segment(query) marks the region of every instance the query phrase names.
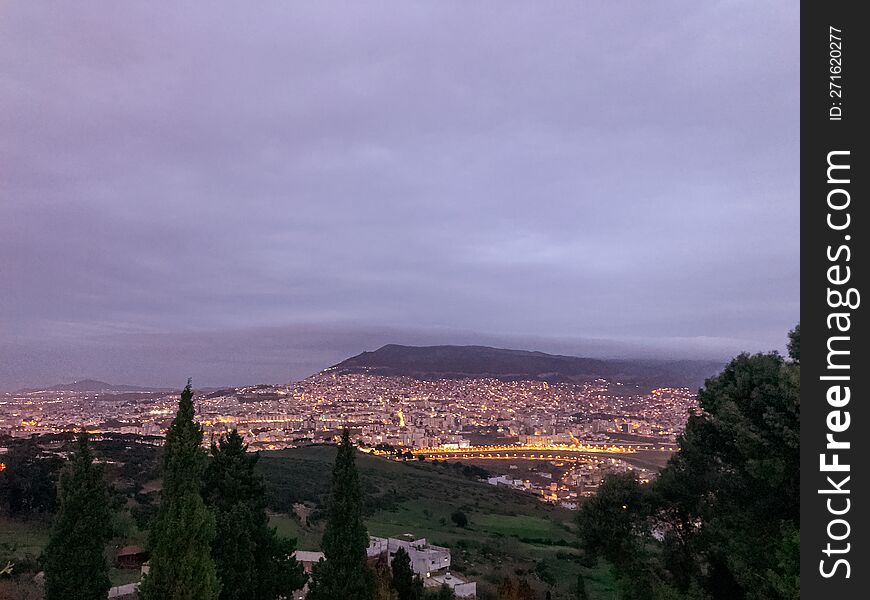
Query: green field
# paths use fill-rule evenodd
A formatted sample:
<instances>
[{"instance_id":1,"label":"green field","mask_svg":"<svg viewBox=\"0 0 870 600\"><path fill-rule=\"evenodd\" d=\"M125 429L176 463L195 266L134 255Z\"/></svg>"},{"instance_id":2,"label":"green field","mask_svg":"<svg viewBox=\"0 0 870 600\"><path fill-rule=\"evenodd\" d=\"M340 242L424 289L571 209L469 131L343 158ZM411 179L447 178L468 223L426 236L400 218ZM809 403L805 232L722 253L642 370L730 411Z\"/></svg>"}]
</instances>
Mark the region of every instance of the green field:
<instances>
[{"instance_id":1,"label":"green field","mask_svg":"<svg viewBox=\"0 0 870 600\"><path fill-rule=\"evenodd\" d=\"M547 589L554 600L573 598L578 571L576 543L572 511L542 503L530 494L493 486L465 477L451 467L416 461L398 462L386 458L360 454L357 461L362 485L366 493L366 523L370 534L378 536L397 536L408 534L451 549L454 570L478 581L478 588L484 594L492 590L503 577L520 575L528 579L540 591L541 599ZM322 507L328 493L330 468L335 454L335 447L317 446L261 454L260 467L269 483L271 504L282 512L272 515L272 524L285 534L297 538L299 549L318 550L323 524L323 519L315 519L306 527L289 511L294 501ZM605 600L614 597L607 569L582 569L591 598ZM469 522L465 528L457 527L449 517L456 509L465 512Z\"/></svg>"},{"instance_id":2,"label":"green field","mask_svg":"<svg viewBox=\"0 0 870 600\"><path fill-rule=\"evenodd\" d=\"M0 517L0 561L11 560L16 559L20 560L29 558L35 560L41 553L48 541L50 529L50 521L43 519L14 520L6 517Z\"/></svg>"}]
</instances>

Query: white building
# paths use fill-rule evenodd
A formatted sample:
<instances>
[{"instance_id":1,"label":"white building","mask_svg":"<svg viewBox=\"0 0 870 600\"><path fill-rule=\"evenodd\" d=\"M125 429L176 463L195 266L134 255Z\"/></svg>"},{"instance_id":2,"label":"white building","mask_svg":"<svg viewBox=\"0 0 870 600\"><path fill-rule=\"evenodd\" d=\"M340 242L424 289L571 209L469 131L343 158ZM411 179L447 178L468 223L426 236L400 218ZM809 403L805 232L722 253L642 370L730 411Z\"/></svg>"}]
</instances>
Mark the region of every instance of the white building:
<instances>
[{"instance_id":1,"label":"white building","mask_svg":"<svg viewBox=\"0 0 870 600\"><path fill-rule=\"evenodd\" d=\"M381 538L372 536L367 551L368 557L374 557L386 554L391 564L397 550L402 547L408 553L413 571L425 578L430 576L430 574L440 570L449 568L451 559L449 549L428 544L425 538L407 541L394 538Z\"/></svg>"}]
</instances>

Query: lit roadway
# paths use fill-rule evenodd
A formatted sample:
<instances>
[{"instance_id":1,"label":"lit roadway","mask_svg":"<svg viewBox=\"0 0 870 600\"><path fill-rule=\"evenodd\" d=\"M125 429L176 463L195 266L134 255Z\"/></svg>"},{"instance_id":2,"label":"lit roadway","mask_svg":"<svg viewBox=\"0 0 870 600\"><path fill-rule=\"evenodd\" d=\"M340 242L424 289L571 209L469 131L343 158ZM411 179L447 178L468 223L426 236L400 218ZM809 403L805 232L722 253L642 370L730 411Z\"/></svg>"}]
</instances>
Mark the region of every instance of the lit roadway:
<instances>
[{"instance_id":1,"label":"lit roadway","mask_svg":"<svg viewBox=\"0 0 870 600\"><path fill-rule=\"evenodd\" d=\"M414 455L421 455L434 459L502 459L511 458L541 460L569 460L578 459L590 454L633 454L639 451L673 452L676 447L669 446L612 444L606 445L522 445L517 444L497 446L472 446L464 448L419 448L413 449Z\"/></svg>"}]
</instances>

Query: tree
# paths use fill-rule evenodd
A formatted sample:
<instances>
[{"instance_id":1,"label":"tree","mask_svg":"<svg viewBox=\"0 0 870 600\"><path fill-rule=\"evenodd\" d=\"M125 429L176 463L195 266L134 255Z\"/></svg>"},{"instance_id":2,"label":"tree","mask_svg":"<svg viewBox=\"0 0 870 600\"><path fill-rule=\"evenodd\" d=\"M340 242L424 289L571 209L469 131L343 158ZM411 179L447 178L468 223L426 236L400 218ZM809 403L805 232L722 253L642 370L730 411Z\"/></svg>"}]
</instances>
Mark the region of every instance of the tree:
<instances>
[{"instance_id":1,"label":"tree","mask_svg":"<svg viewBox=\"0 0 870 600\"><path fill-rule=\"evenodd\" d=\"M392 574L392 584L398 595L398 600L421 600L423 592L423 584L419 576L415 576L411 563L410 556L404 548L400 547L393 558L391 566Z\"/></svg>"},{"instance_id":2,"label":"tree","mask_svg":"<svg viewBox=\"0 0 870 600\"><path fill-rule=\"evenodd\" d=\"M513 578L505 578L499 585L497 589L497 596L498 600L536 600L536 596L534 591L526 580L522 578L515 579Z\"/></svg>"},{"instance_id":3,"label":"tree","mask_svg":"<svg viewBox=\"0 0 870 600\"><path fill-rule=\"evenodd\" d=\"M284 597L292 597L292 592L302 587L306 580L302 565L294 558L295 540L280 537L275 529L270 527L266 510L265 488L261 476L254 471L259 457L258 453L248 453L242 438L235 429L211 445L211 458L205 477L206 502L216 518L216 537L212 545L212 556L221 581L220 600L273 600Z\"/></svg>"},{"instance_id":4,"label":"tree","mask_svg":"<svg viewBox=\"0 0 870 600\"><path fill-rule=\"evenodd\" d=\"M456 595L452 588L443 583L441 586L430 591L425 594L425 600L456 600Z\"/></svg>"},{"instance_id":5,"label":"tree","mask_svg":"<svg viewBox=\"0 0 870 600\"><path fill-rule=\"evenodd\" d=\"M394 586L393 578L390 567L385 560L378 560L371 568L373 580L373 585L372 600L399 600L399 596Z\"/></svg>"},{"instance_id":6,"label":"tree","mask_svg":"<svg viewBox=\"0 0 870 600\"><path fill-rule=\"evenodd\" d=\"M788 353L793 362L798 365L800 364L800 323L798 323L793 330L789 332Z\"/></svg>"},{"instance_id":7,"label":"tree","mask_svg":"<svg viewBox=\"0 0 870 600\"><path fill-rule=\"evenodd\" d=\"M645 496L635 473L627 472L608 476L604 479L597 494L586 502L577 517L578 530L582 547L589 558L593 559L600 555L618 567L626 569L634 566L642 549L642 522L639 517L644 511Z\"/></svg>"},{"instance_id":8,"label":"tree","mask_svg":"<svg viewBox=\"0 0 870 600\"><path fill-rule=\"evenodd\" d=\"M799 327L791 333L792 362L775 353L737 356L720 375L707 381L698 398L703 413L690 418L679 449L654 485L662 527L669 533L668 566L681 584L695 580L714 598L797 598L797 587L784 594L778 582L797 579L797 547L792 541L799 529L799 448L800 426L799 387Z\"/></svg>"},{"instance_id":9,"label":"tree","mask_svg":"<svg viewBox=\"0 0 870 600\"><path fill-rule=\"evenodd\" d=\"M78 451L72 455L60 479L60 508L44 554L45 600L93 600L107 597L111 584L104 552L106 544L112 535L109 491L104 479L103 472L99 465L94 465L86 434L82 433L78 439Z\"/></svg>"},{"instance_id":10,"label":"tree","mask_svg":"<svg viewBox=\"0 0 870 600\"><path fill-rule=\"evenodd\" d=\"M52 457L43 457L35 436L14 445L5 459L6 467L0 474L0 501L10 516L27 515L33 513L48 513L54 511L56 504L56 496L55 475L61 464L60 460Z\"/></svg>"},{"instance_id":11,"label":"tree","mask_svg":"<svg viewBox=\"0 0 870 600\"><path fill-rule=\"evenodd\" d=\"M143 600L216 600L220 589L210 548L215 536L215 519L204 503L202 496L202 480L206 457L202 446L202 429L194 420L193 394L189 380L181 395L178 411L167 433L163 461L163 483L160 508L149 535L150 571L142 580L139 595Z\"/></svg>"},{"instance_id":12,"label":"tree","mask_svg":"<svg viewBox=\"0 0 870 600\"><path fill-rule=\"evenodd\" d=\"M799 326L789 334L790 361L775 352L751 355L743 353L732 360L718 376L708 379L698 395L700 411L689 418L677 451L652 485L641 486L620 475L606 478L597 497L584 505L578 516L582 547L589 555L601 554L615 565L624 598L702 597L715 599L790 600L798 598L800 385ZM622 500L627 508L621 516L617 508Z\"/></svg>"},{"instance_id":13,"label":"tree","mask_svg":"<svg viewBox=\"0 0 870 600\"><path fill-rule=\"evenodd\" d=\"M457 526L462 527L466 527L468 523L468 519L464 512L460 510L455 510L451 515L451 519Z\"/></svg>"},{"instance_id":14,"label":"tree","mask_svg":"<svg viewBox=\"0 0 870 600\"><path fill-rule=\"evenodd\" d=\"M350 441L349 431L345 429L342 434L333 470L331 497L322 545L325 558L313 567L308 600L371 600L373 584L371 573L366 564L368 541L368 535L362 519L362 496L358 474L355 464L354 449Z\"/></svg>"}]
</instances>

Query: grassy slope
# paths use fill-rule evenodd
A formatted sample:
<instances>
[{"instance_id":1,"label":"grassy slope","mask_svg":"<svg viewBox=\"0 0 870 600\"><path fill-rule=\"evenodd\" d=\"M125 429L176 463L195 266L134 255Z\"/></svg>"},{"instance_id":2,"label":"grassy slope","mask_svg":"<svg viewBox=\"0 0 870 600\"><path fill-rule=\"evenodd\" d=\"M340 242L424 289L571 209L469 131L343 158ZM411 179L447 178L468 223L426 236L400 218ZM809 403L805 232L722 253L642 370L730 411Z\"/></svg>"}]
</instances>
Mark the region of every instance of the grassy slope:
<instances>
[{"instance_id":1,"label":"grassy slope","mask_svg":"<svg viewBox=\"0 0 870 600\"><path fill-rule=\"evenodd\" d=\"M7 557L39 557L48 541L50 530L50 521L41 519L14 520L7 517L0 517L0 558Z\"/></svg>"},{"instance_id":2,"label":"grassy slope","mask_svg":"<svg viewBox=\"0 0 870 600\"><path fill-rule=\"evenodd\" d=\"M364 488L368 497L366 522L371 535L394 536L408 533L451 548L455 571L476 578L481 588L491 587L504 576L521 573L533 582L538 582L542 591L549 588L532 573L541 562L556 583L551 589L554 600L571 598L578 568L574 558L573 512L541 503L529 494L496 487L466 478L452 469L414 461L404 463L360 454L357 462ZM261 467L272 489L273 502L286 505L301 501L322 503L328 491L329 475L335 452L333 447L310 447L262 454ZM271 521L283 533L298 538L301 549L317 549L322 531L322 520L304 528L295 518L275 514ZM610 599L610 580L605 569L583 570L592 599ZM450 515L457 509L466 513L470 522L465 529L452 524Z\"/></svg>"}]
</instances>

